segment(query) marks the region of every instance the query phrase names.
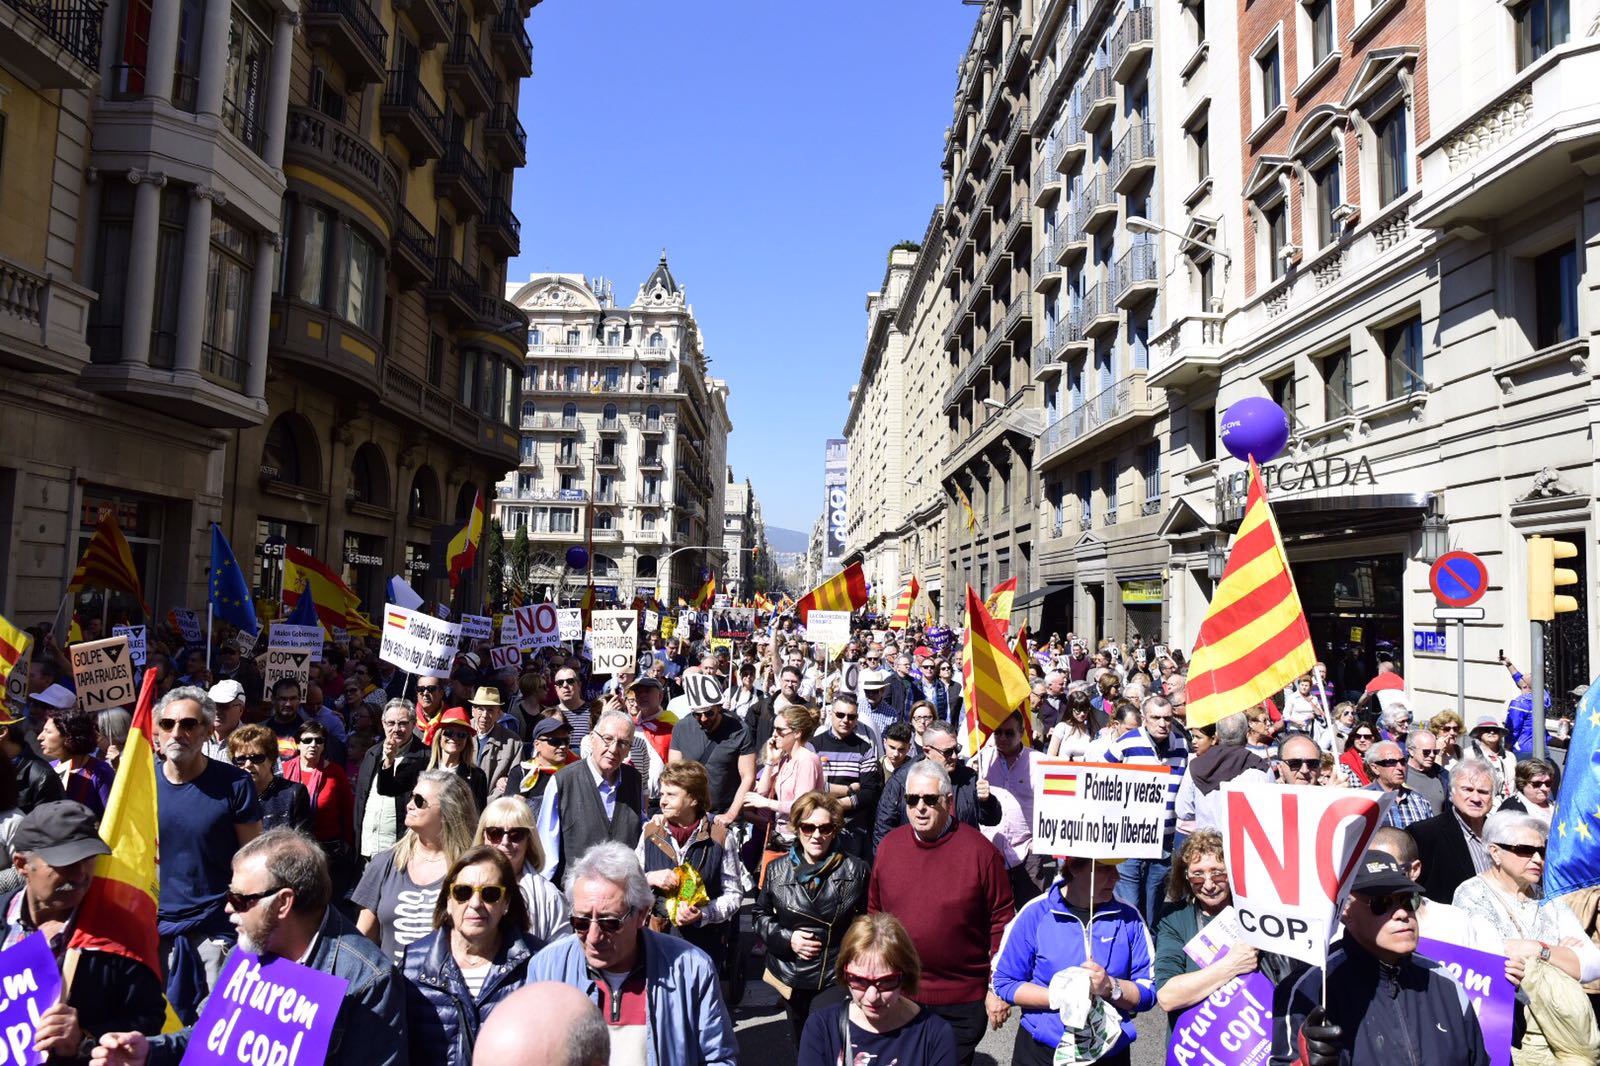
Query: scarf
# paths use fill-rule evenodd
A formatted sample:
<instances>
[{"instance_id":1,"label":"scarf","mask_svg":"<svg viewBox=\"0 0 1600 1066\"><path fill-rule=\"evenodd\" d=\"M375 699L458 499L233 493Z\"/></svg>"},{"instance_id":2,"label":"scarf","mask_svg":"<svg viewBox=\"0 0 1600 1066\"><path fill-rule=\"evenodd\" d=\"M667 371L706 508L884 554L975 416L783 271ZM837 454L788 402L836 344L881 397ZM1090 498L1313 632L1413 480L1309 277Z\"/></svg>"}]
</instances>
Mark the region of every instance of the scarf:
<instances>
[{"instance_id":1,"label":"scarf","mask_svg":"<svg viewBox=\"0 0 1600 1066\"><path fill-rule=\"evenodd\" d=\"M1209 795L1247 769L1268 770L1268 763L1257 754L1244 747L1233 745L1216 745L1189 763L1189 771L1197 789L1204 795Z\"/></svg>"},{"instance_id":2,"label":"scarf","mask_svg":"<svg viewBox=\"0 0 1600 1066\"><path fill-rule=\"evenodd\" d=\"M817 895L824 881L842 861L843 855L836 843L824 857L813 863L806 859L797 840L790 850L789 858L796 868L796 881L808 895L813 898Z\"/></svg>"}]
</instances>

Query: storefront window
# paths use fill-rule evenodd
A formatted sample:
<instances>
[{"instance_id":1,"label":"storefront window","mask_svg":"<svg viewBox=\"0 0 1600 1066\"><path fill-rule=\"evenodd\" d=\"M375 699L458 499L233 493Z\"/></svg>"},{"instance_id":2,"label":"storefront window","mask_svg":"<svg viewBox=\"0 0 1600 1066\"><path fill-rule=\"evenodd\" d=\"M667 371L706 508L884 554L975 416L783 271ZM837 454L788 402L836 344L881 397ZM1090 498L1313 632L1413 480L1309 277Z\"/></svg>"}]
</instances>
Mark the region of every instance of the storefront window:
<instances>
[{"instance_id":1,"label":"storefront window","mask_svg":"<svg viewBox=\"0 0 1600 1066\"><path fill-rule=\"evenodd\" d=\"M266 621L278 615L283 591L284 548L290 545L314 552L316 543L316 527L260 515L256 523L255 552L258 564L253 593L259 620Z\"/></svg>"},{"instance_id":2,"label":"storefront window","mask_svg":"<svg viewBox=\"0 0 1600 1066\"><path fill-rule=\"evenodd\" d=\"M1299 562L1291 559L1291 568L1312 635L1316 656L1328 665L1331 682L1342 698L1359 699L1364 687L1376 674L1379 661L1402 662L1404 633L1405 557L1398 554Z\"/></svg>"},{"instance_id":3,"label":"storefront window","mask_svg":"<svg viewBox=\"0 0 1600 1066\"><path fill-rule=\"evenodd\" d=\"M428 544L408 542L405 547L405 570L411 583L415 587L420 580L426 577L430 567L430 548Z\"/></svg>"},{"instance_id":4,"label":"storefront window","mask_svg":"<svg viewBox=\"0 0 1600 1066\"><path fill-rule=\"evenodd\" d=\"M158 588L161 536L163 529L161 507L157 502L95 486L86 486L73 548L73 559L80 559L104 513L114 513L119 528L127 541L146 601L155 608ZM80 591L74 599L74 609L84 621L106 617L107 625L135 623L144 618L138 599L128 593L91 586Z\"/></svg>"},{"instance_id":5,"label":"storefront window","mask_svg":"<svg viewBox=\"0 0 1600 1066\"><path fill-rule=\"evenodd\" d=\"M385 570L386 560L386 541L384 537L347 531L344 538L342 579L360 596L364 606L370 609L375 604L382 604L387 599Z\"/></svg>"}]
</instances>

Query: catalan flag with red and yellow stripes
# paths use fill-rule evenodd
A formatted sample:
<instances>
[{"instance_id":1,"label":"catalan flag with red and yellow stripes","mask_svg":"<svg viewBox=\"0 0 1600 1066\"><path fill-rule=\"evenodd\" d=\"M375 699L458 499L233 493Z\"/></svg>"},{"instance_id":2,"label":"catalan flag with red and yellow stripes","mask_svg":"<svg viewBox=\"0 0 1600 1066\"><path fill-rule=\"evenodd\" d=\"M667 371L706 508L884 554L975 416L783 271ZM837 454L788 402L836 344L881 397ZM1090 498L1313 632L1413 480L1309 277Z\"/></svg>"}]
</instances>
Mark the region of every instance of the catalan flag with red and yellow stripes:
<instances>
[{"instance_id":1,"label":"catalan flag with red and yellow stripes","mask_svg":"<svg viewBox=\"0 0 1600 1066\"><path fill-rule=\"evenodd\" d=\"M1013 646L1013 652L1026 673L1030 656L1027 645L1028 630L1025 624L1020 629L1016 640ZM1023 739L1025 746L1031 747L1034 741L1033 716L1031 705L1031 691L1032 687L1030 682L1030 696L1028 701L1022 708Z\"/></svg>"},{"instance_id":2,"label":"catalan flag with red and yellow stripes","mask_svg":"<svg viewBox=\"0 0 1600 1066\"><path fill-rule=\"evenodd\" d=\"M889 623L890 628L904 630L910 626L912 608L920 593L920 583L914 574L909 583L901 592Z\"/></svg>"},{"instance_id":3,"label":"catalan flag with red and yellow stripes","mask_svg":"<svg viewBox=\"0 0 1600 1066\"><path fill-rule=\"evenodd\" d=\"M143 596L141 583L129 545L120 528L114 511L106 510L101 514L94 533L86 546L82 557L68 587L68 593L76 593L87 586L129 593L138 600L146 616L152 613Z\"/></svg>"},{"instance_id":4,"label":"catalan flag with red and yellow stripes","mask_svg":"<svg viewBox=\"0 0 1600 1066\"><path fill-rule=\"evenodd\" d=\"M968 724L974 739L973 751L1014 712L1025 707L1030 695L1030 687L1027 672L1005 640L1003 628L991 618L975 591L967 586L967 617L964 638L963 663L963 683L970 710Z\"/></svg>"},{"instance_id":5,"label":"catalan flag with red and yellow stripes","mask_svg":"<svg viewBox=\"0 0 1600 1066\"><path fill-rule=\"evenodd\" d=\"M1316 658L1307 622L1256 465L1252 460L1245 514L1231 545L1226 567L1207 611L1189 664L1187 722L1191 727L1211 724L1232 714L1248 710L1281 691L1314 666Z\"/></svg>"},{"instance_id":6,"label":"catalan flag with red and yellow stripes","mask_svg":"<svg viewBox=\"0 0 1600 1066\"><path fill-rule=\"evenodd\" d=\"M26 656L31 639L26 632L15 627L4 618L0 616L0 708L5 706L6 695L3 682ZM22 713L19 709L17 715Z\"/></svg>"},{"instance_id":7,"label":"catalan flag with red and yellow stripes","mask_svg":"<svg viewBox=\"0 0 1600 1066\"><path fill-rule=\"evenodd\" d=\"M799 621L804 624L811 610L832 611L842 610L854 611L866 605L869 598L866 580L861 562L854 562L837 574L802 597L795 608Z\"/></svg>"}]
</instances>

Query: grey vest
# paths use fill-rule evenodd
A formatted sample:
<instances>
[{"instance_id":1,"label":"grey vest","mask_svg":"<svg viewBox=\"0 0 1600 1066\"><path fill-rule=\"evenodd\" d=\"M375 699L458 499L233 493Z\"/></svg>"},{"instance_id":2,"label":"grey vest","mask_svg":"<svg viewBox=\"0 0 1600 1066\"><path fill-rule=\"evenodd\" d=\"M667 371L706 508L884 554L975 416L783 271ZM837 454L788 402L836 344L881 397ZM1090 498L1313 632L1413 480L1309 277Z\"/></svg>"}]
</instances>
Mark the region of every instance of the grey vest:
<instances>
[{"instance_id":1,"label":"grey vest","mask_svg":"<svg viewBox=\"0 0 1600 1066\"><path fill-rule=\"evenodd\" d=\"M555 776L553 784L558 798L561 855L557 878L564 878L565 871L573 861L595 844L610 841L622 843L631 849L637 846L642 829L644 802L641 776L631 765L624 764L621 768L613 815L608 819L587 760L581 760L560 770Z\"/></svg>"}]
</instances>

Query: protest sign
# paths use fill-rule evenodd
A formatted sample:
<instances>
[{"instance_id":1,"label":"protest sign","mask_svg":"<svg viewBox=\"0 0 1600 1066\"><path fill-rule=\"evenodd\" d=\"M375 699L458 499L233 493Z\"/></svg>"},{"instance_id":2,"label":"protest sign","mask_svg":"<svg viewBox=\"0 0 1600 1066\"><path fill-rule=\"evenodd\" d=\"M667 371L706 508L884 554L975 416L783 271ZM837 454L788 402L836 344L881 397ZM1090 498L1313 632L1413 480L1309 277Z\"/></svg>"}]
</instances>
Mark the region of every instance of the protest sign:
<instances>
[{"instance_id":1,"label":"protest sign","mask_svg":"<svg viewBox=\"0 0 1600 1066\"><path fill-rule=\"evenodd\" d=\"M593 674L615 675L634 670L636 661L638 632L638 617L633 611L598 611L593 614L592 640L593 656Z\"/></svg>"},{"instance_id":2,"label":"protest sign","mask_svg":"<svg viewBox=\"0 0 1600 1066\"><path fill-rule=\"evenodd\" d=\"M713 651L719 651L726 650L731 656L733 643L732 638L724 637L713 637L710 642L710 646Z\"/></svg>"},{"instance_id":3,"label":"protest sign","mask_svg":"<svg viewBox=\"0 0 1600 1066\"><path fill-rule=\"evenodd\" d=\"M561 641L570 641L582 639L584 634L582 611L580 608L560 608L557 612L559 631L559 637Z\"/></svg>"},{"instance_id":4,"label":"protest sign","mask_svg":"<svg viewBox=\"0 0 1600 1066\"><path fill-rule=\"evenodd\" d=\"M728 608L716 610L712 616L712 636L740 639L747 638L754 633L755 613L752 608Z\"/></svg>"},{"instance_id":5,"label":"protest sign","mask_svg":"<svg viewBox=\"0 0 1600 1066\"><path fill-rule=\"evenodd\" d=\"M506 644L513 644L524 650L558 645L561 640L558 609L554 604L546 602L516 607L508 617L511 627L511 639L501 641Z\"/></svg>"},{"instance_id":6,"label":"protest sign","mask_svg":"<svg viewBox=\"0 0 1600 1066\"><path fill-rule=\"evenodd\" d=\"M342 649L348 649L349 643L349 636L348 632L345 628L336 626L331 628L332 637L334 644Z\"/></svg>"},{"instance_id":7,"label":"protest sign","mask_svg":"<svg viewBox=\"0 0 1600 1066\"><path fill-rule=\"evenodd\" d=\"M311 661L309 652L303 649L268 647L265 657L265 663L262 673L264 690L263 697L270 699L274 688L278 681L287 678L298 682L301 702L305 701L309 680Z\"/></svg>"},{"instance_id":8,"label":"protest sign","mask_svg":"<svg viewBox=\"0 0 1600 1066\"><path fill-rule=\"evenodd\" d=\"M71 645L69 651L78 698L78 708L87 711L97 711L132 703L136 697L135 670L129 652L128 637L114 636L96 641Z\"/></svg>"},{"instance_id":9,"label":"protest sign","mask_svg":"<svg viewBox=\"0 0 1600 1066\"><path fill-rule=\"evenodd\" d=\"M323 1062L346 989L347 981L281 957L264 964L254 954L235 947L228 960L196 1024L182 1060L183 1066L236 1066L243 1062L260 1066L290 1066Z\"/></svg>"},{"instance_id":10,"label":"protest sign","mask_svg":"<svg viewBox=\"0 0 1600 1066\"><path fill-rule=\"evenodd\" d=\"M653 633L657 632L661 629L662 621L660 613L652 610L645 610L643 624L645 633Z\"/></svg>"},{"instance_id":11,"label":"protest sign","mask_svg":"<svg viewBox=\"0 0 1600 1066\"><path fill-rule=\"evenodd\" d=\"M512 614L501 615L497 629L499 638L499 644L512 646L516 646L516 621Z\"/></svg>"},{"instance_id":12,"label":"protest sign","mask_svg":"<svg viewBox=\"0 0 1600 1066\"><path fill-rule=\"evenodd\" d=\"M24 635L21 654L13 669L6 679L5 704L7 708L20 709L24 707L29 688L28 684L31 666L32 638Z\"/></svg>"},{"instance_id":13,"label":"protest sign","mask_svg":"<svg viewBox=\"0 0 1600 1066\"><path fill-rule=\"evenodd\" d=\"M1389 793L1258 783L1239 785L1229 782L1224 788L1223 838L1229 879L1243 941L1259 949L1289 955L1317 967L1322 964L1354 871L1393 796Z\"/></svg>"},{"instance_id":14,"label":"protest sign","mask_svg":"<svg viewBox=\"0 0 1600 1066\"><path fill-rule=\"evenodd\" d=\"M443 603L436 604L435 613L438 618L448 621L452 616L452 612L449 606Z\"/></svg>"},{"instance_id":15,"label":"protest sign","mask_svg":"<svg viewBox=\"0 0 1600 1066\"><path fill-rule=\"evenodd\" d=\"M1105 764L1036 757L1031 765L1034 796L1034 826L1033 851L1039 854L1111 859L1162 858L1170 772L1165 764Z\"/></svg>"},{"instance_id":16,"label":"protest sign","mask_svg":"<svg viewBox=\"0 0 1600 1066\"><path fill-rule=\"evenodd\" d=\"M0 954L0 986L5 996L0 1002L0 1031L3 1035L3 1043L0 1047L0 1063L21 1066L37 1066L47 1061L48 1055L33 1051L33 1042L43 1014L57 1003L61 995L62 981L54 956L43 933L34 932Z\"/></svg>"},{"instance_id":17,"label":"protest sign","mask_svg":"<svg viewBox=\"0 0 1600 1066\"><path fill-rule=\"evenodd\" d=\"M128 626L112 626L113 635L127 636L129 644L129 652L135 665L141 667L145 664L147 657L147 627L143 625L132 625Z\"/></svg>"},{"instance_id":18,"label":"protest sign","mask_svg":"<svg viewBox=\"0 0 1600 1066\"><path fill-rule=\"evenodd\" d=\"M171 612L172 618L185 644L194 645L201 643L202 639L202 632L197 612L183 608L174 608Z\"/></svg>"},{"instance_id":19,"label":"protest sign","mask_svg":"<svg viewBox=\"0 0 1600 1066\"><path fill-rule=\"evenodd\" d=\"M428 677L448 678L460 640L460 626L391 604L386 604L380 646L380 658L410 673Z\"/></svg>"},{"instance_id":20,"label":"protest sign","mask_svg":"<svg viewBox=\"0 0 1600 1066\"><path fill-rule=\"evenodd\" d=\"M1508 1066L1511 1062L1511 1041L1516 989L1505 977L1506 957L1428 938L1420 938L1416 954L1438 962L1461 987L1477 1013L1486 1048L1493 1066Z\"/></svg>"},{"instance_id":21,"label":"protest sign","mask_svg":"<svg viewBox=\"0 0 1600 1066\"><path fill-rule=\"evenodd\" d=\"M480 639L489 640L493 638L492 624L489 616L463 614L461 618L462 636L469 639Z\"/></svg>"},{"instance_id":22,"label":"protest sign","mask_svg":"<svg viewBox=\"0 0 1600 1066\"><path fill-rule=\"evenodd\" d=\"M284 623L272 623L269 629L269 646L307 651L312 655L311 662L320 662L324 637L321 625L299 625Z\"/></svg>"},{"instance_id":23,"label":"protest sign","mask_svg":"<svg viewBox=\"0 0 1600 1066\"><path fill-rule=\"evenodd\" d=\"M851 615L849 611L830 611L812 610L808 614L805 626L807 639L814 643L819 643L829 647L841 646L848 643L850 636L850 619Z\"/></svg>"},{"instance_id":24,"label":"protest sign","mask_svg":"<svg viewBox=\"0 0 1600 1066\"><path fill-rule=\"evenodd\" d=\"M1264 1066L1271 1054L1271 1007L1273 1000L1273 984L1257 970L1231 980L1203 1001L1181 1014L1172 1027L1166 1060L1167 1066Z\"/></svg>"},{"instance_id":25,"label":"protest sign","mask_svg":"<svg viewBox=\"0 0 1600 1066\"><path fill-rule=\"evenodd\" d=\"M519 667L521 662L521 650L513 645L492 648L490 652L491 668L500 669L509 667L514 668Z\"/></svg>"}]
</instances>

